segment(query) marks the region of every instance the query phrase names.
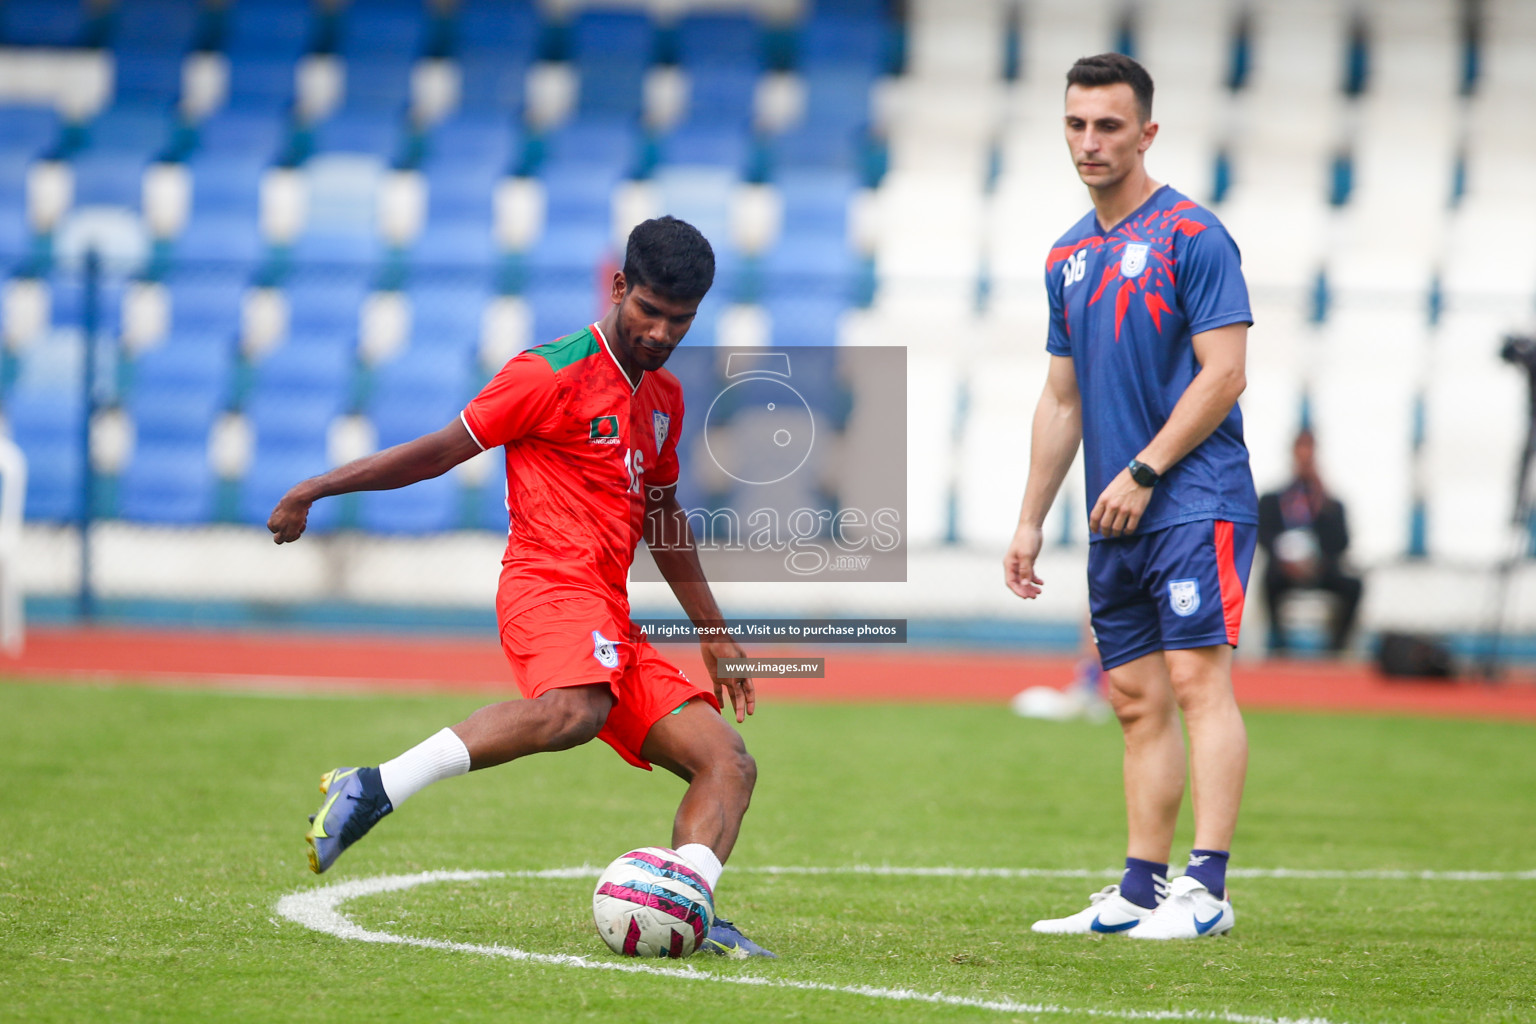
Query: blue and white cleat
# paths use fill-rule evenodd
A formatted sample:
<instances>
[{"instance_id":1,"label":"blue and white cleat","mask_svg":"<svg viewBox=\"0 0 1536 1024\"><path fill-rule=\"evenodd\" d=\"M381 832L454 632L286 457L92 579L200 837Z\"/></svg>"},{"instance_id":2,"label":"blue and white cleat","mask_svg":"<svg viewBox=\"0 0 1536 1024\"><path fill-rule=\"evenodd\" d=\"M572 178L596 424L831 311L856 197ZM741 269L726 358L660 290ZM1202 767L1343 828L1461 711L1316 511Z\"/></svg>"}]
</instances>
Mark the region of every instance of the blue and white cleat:
<instances>
[{"instance_id":1,"label":"blue and white cleat","mask_svg":"<svg viewBox=\"0 0 1536 1024\"><path fill-rule=\"evenodd\" d=\"M1231 903L1225 899L1218 899L1202 884L1187 874L1171 880L1168 897L1146 919L1130 932L1130 938L1158 940L1189 939L1226 934L1234 926L1235 916Z\"/></svg>"},{"instance_id":2,"label":"blue and white cleat","mask_svg":"<svg viewBox=\"0 0 1536 1024\"><path fill-rule=\"evenodd\" d=\"M1111 934L1125 932L1134 934L1153 911L1133 903L1122 896L1118 885L1111 885L1090 896L1090 906L1065 918L1036 921L1032 926L1032 932L1048 934Z\"/></svg>"},{"instance_id":3,"label":"blue and white cleat","mask_svg":"<svg viewBox=\"0 0 1536 1024\"><path fill-rule=\"evenodd\" d=\"M701 951L736 959L745 959L751 957L777 958L776 954L763 948L742 934L730 921L717 917L700 948Z\"/></svg>"},{"instance_id":4,"label":"blue and white cleat","mask_svg":"<svg viewBox=\"0 0 1536 1024\"><path fill-rule=\"evenodd\" d=\"M378 769L372 767L354 768L335 768L321 776L320 791L328 797L314 816L310 816L311 827L304 837L310 846L308 857L311 869L316 873L322 873L332 866L340 854L364 835L393 808L383 788Z\"/></svg>"}]
</instances>

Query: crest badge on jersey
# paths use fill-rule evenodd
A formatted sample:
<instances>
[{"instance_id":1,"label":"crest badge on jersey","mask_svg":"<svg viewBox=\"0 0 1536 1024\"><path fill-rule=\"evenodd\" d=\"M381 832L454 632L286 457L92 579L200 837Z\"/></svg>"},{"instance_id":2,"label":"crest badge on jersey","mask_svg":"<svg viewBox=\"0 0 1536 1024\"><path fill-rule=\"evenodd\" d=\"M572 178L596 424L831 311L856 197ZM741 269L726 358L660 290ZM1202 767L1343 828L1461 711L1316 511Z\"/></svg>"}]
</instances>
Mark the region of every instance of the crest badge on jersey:
<instances>
[{"instance_id":1,"label":"crest badge on jersey","mask_svg":"<svg viewBox=\"0 0 1536 1024\"><path fill-rule=\"evenodd\" d=\"M619 662L619 658L615 642L608 639L602 635L600 631L594 630L591 635L594 645L593 657L603 666L610 669L616 668Z\"/></svg>"},{"instance_id":2,"label":"crest badge on jersey","mask_svg":"<svg viewBox=\"0 0 1536 1024\"><path fill-rule=\"evenodd\" d=\"M1169 586L1171 610L1177 615L1184 617L1192 615L1199 609L1201 602L1199 583L1198 579L1183 579L1170 581Z\"/></svg>"},{"instance_id":3,"label":"crest badge on jersey","mask_svg":"<svg viewBox=\"0 0 1536 1024\"><path fill-rule=\"evenodd\" d=\"M653 410L653 425L656 448L659 455L663 447L669 431L670 421L670 415L657 410Z\"/></svg>"},{"instance_id":4,"label":"crest badge on jersey","mask_svg":"<svg viewBox=\"0 0 1536 1024\"><path fill-rule=\"evenodd\" d=\"M1145 269L1150 248L1148 243L1128 243L1123 253L1119 271L1123 277L1132 278L1136 277Z\"/></svg>"}]
</instances>

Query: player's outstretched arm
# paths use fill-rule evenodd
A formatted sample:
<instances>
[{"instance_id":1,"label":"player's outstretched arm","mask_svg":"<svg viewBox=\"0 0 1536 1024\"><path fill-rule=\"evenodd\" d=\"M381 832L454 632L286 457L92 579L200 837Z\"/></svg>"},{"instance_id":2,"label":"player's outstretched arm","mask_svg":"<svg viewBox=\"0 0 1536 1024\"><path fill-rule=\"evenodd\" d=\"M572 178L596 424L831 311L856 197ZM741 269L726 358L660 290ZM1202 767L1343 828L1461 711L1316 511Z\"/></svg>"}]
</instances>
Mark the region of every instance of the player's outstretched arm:
<instances>
[{"instance_id":1,"label":"player's outstretched arm","mask_svg":"<svg viewBox=\"0 0 1536 1024\"><path fill-rule=\"evenodd\" d=\"M310 506L319 498L361 491L394 489L438 476L479 453L481 449L460 419L456 419L440 430L345 464L328 472L301 482L287 492L269 517L268 526L278 544L296 541L304 531Z\"/></svg>"},{"instance_id":2,"label":"player's outstretched arm","mask_svg":"<svg viewBox=\"0 0 1536 1024\"><path fill-rule=\"evenodd\" d=\"M1035 575L1034 566L1042 545L1042 525L1077 452L1082 434L1080 395L1071 356L1053 356L1044 389L1037 405L1033 423L1029 474L1016 530L1004 558L1005 585L1021 598L1032 599L1040 594L1043 581Z\"/></svg>"},{"instance_id":3,"label":"player's outstretched arm","mask_svg":"<svg viewBox=\"0 0 1536 1024\"><path fill-rule=\"evenodd\" d=\"M1195 334L1192 338L1194 353L1201 368L1174 407L1165 424L1136 458L1162 475L1212 434L1228 415L1247 386L1245 372L1247 323L1235 323ZM1134 532L1151 498L1151 488L1139 486L1124 468L1105 488L1090 513L1089 528L1111 538Z\"/></svg>"},{"instance_id":4,"label":"player's outstretched arm","mask_svg":"<svg viewBox=\"0 0 1536 1024\"><path fill-rule=\"evenodd\" d=\"M726 623L702 570L692 533L673 487L648 487L645 539L659 569L691 621L705 638L701 643L701 652L719 700L724 703L722 689L727 691L738 724L755 711L755 690L750 677L720 677L718 666L720 660L745 658L744 651L726 631Z\"/></svg>"}]
</instances>

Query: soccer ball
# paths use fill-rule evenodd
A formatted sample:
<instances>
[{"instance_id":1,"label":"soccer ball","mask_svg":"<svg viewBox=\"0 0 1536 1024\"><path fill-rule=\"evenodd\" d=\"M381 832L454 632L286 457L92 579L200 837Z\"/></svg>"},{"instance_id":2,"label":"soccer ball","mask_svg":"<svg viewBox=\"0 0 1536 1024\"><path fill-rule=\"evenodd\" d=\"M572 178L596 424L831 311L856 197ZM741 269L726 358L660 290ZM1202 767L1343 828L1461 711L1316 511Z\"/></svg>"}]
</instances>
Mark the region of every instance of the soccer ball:
<instances>
[{"instance_id":1,"label":"soccer ball","mask_svg":"<svg viewBox=\"0 0 1536 1024\"><path fill-rule=\"evenodd\" d=\"M633 957L683 958L698 950L714 921L713 894L701 874L672 849L649 847L627 852L612 862L599 878L593 897L594 920L599 934L614 952Z\"/></svg>"}]
</instances>

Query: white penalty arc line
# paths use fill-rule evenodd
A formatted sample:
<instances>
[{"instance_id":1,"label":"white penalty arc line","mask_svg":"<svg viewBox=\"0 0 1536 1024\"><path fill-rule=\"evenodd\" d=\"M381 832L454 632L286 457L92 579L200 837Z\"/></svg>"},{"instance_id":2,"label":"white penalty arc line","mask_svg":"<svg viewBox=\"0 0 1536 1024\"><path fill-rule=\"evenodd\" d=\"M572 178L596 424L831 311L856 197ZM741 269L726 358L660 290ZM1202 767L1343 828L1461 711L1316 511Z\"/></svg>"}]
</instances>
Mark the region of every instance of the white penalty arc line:
<instances>
[{"instance_id":1,"label":"white penalty arc line","mask_svg":"<svg viewBox=\"0 0 1536 1024\"><path fill-rule=\"evenodd\" d=\"M668 967L636 962L592 961L580 956L536 953L502 945L485 945L399 935L367 929L351 921L339 908L350 900L442 882L506 879L584 879L599 876L601 868L585 866L537 871L431 871L408 875L389 875L338 883L283 896L275 908L281 917L315 931L349 940L443 950L539 964L775 989L833 993L893 1001L931 1004L1018 1014L1052 1014L1139 1021L1213 1021L1228 1024L1333 1024L1323 1017L1293 1018L1192 1010L1116 1010L984 999L931 992L869 986L851 986L748 975L724 975L683 966ZM1016 869L931 869L854 867L850 868L756 868L738 869L769 874L865 874L973 877L1084 877L1084 872L1025 872Z\"/></svg>"}]
</instances>

